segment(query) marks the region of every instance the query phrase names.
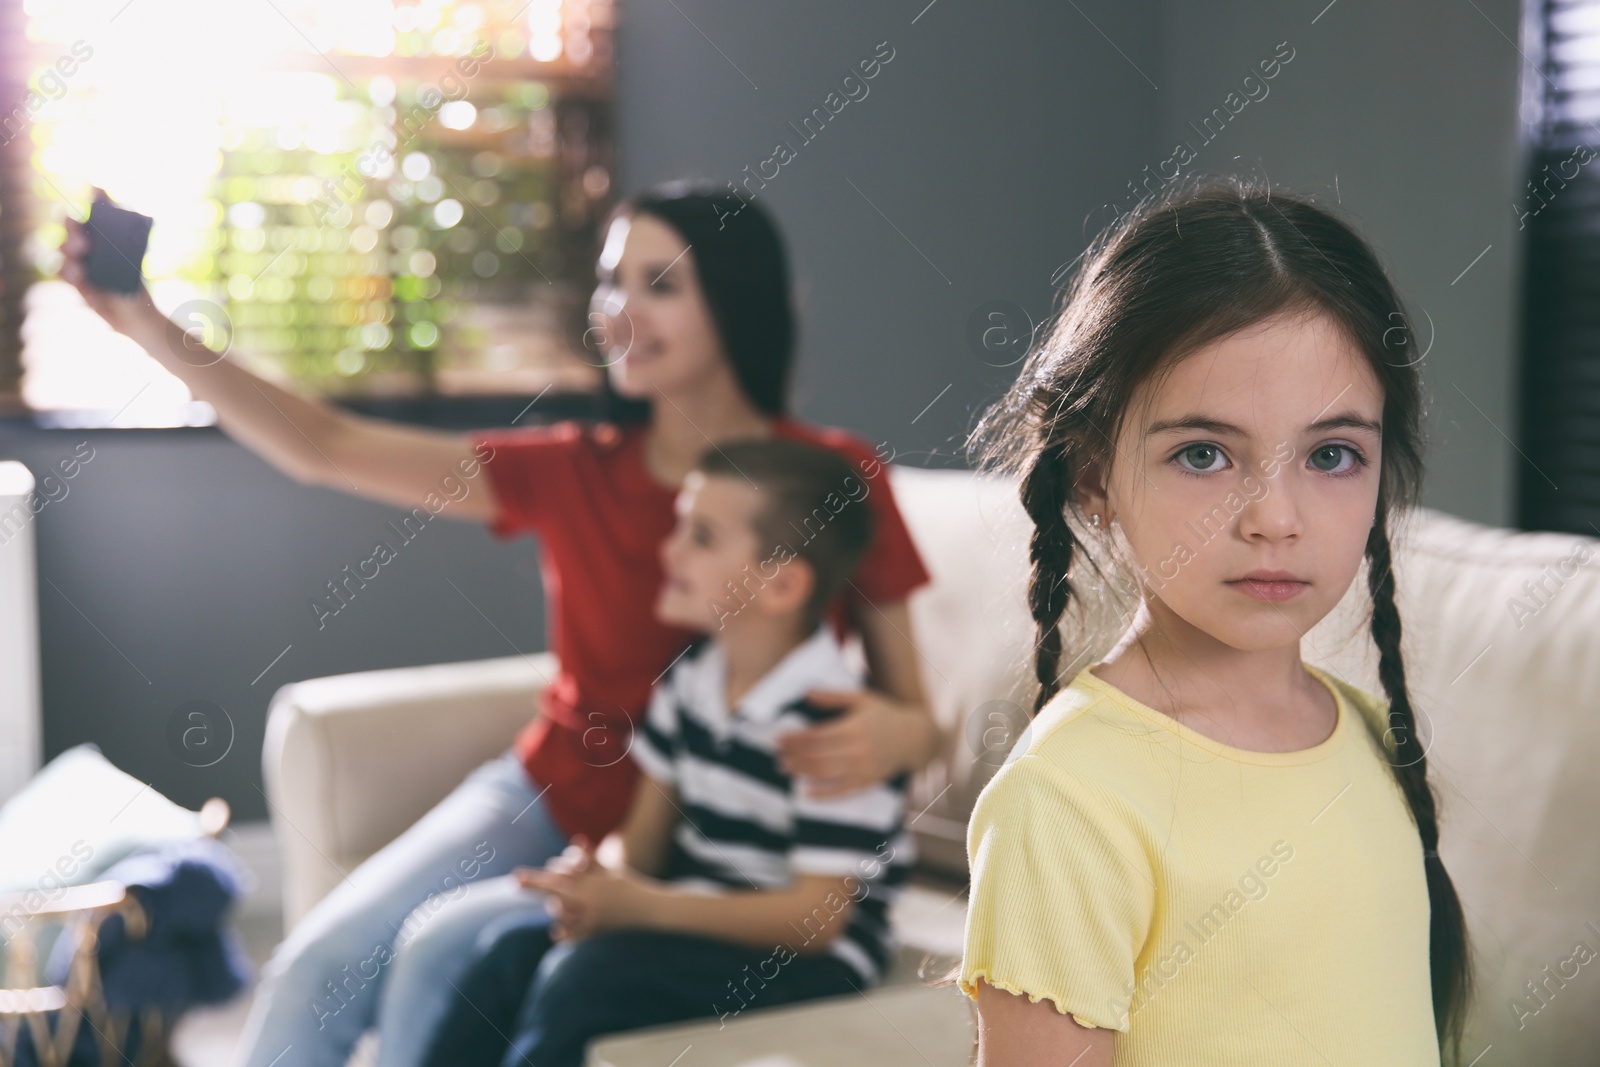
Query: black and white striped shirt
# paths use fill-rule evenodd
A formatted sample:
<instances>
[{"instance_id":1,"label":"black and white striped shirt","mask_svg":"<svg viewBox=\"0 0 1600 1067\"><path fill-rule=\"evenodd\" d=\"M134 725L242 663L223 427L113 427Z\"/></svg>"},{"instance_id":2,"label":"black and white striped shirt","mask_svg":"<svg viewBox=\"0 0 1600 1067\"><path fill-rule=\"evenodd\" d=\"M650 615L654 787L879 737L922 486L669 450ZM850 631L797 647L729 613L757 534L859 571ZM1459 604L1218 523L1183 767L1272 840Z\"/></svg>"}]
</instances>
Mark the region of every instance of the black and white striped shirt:
<instances>
[{"instance_id":1,"label":"black and white striped shirt","mask_svg":"<svg viewBox=\"0 0 1600 1067\"><path fill-rule=\"evenodd\" d=\"M629 751L646 774L676 786L683 815L672 832L670 857L661 878L687 889L713 893L784 888L799 874L850 876L844 896L833 896L796 929L788 944L793 951L834 924L831 920L853 900L848 922L828 946L873 985L883 979L896 946L887 913L915 858L914 842L904 826L907 773L850 794L820 799L805 797L800 780L783 773L777 760L775 740L780 734L837 716L840 711L808 703L803 696L811 688L854 690L862 687L826 621L752 686L730 714L725 707L726 663L724 647L706 635L694 642L652 692L651 703Z\"/></svg>"}]
</instances>

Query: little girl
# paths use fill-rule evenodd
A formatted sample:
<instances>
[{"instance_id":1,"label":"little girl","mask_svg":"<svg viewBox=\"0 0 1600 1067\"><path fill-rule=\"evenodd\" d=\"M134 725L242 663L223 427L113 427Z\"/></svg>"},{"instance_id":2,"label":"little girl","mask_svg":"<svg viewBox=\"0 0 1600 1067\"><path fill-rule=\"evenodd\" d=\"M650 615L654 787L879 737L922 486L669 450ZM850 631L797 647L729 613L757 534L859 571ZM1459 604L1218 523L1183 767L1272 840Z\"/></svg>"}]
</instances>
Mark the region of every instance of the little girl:
<instances>
[{"instance_id":1,"label":"little girl","mask_svg":"<svg viewBox=\"0 0 1600 1067\"><path fill-rule=\"evenodd\" d=\"M1409 1067L1455 1062L1472 981L1462 908L1439 855L1436 810L1402 664L1389 531L1419 495L1421 389L1412 333L1374 252L1344 221L1309 201L1218 180L1180 185L1121 218L1093 243L1045 342L1030 354L1013 388L982 418L971 443L984 466L1016 475L1034 528L1029 606L1037 628L1035 717L977 800L967 834L972 881L962 964L946 976L977 1002L979 1067L1322 1064ZM1134 620L1114 648L1062 687L1062 622L1081 576L1080 557L1100 574L1102 558L1117 562L1135 596ZM1301 638L1341 600L1364 561L1385 702L1301 660Z\"/></svg>"}]
</instances>

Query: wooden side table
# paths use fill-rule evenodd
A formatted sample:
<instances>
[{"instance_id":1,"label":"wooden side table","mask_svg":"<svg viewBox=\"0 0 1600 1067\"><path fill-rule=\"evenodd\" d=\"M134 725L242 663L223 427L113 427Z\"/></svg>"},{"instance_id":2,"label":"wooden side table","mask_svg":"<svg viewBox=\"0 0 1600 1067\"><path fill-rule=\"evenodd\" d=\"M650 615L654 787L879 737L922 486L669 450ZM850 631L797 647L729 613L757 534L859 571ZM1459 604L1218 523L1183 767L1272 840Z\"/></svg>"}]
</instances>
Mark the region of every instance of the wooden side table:
<instances>
[{"instance_id":1,"label":"wooden side table","mask_svg":"<svg viewBox=\"0 0 1600 1067\"><path fill-rule=\"evenodd\" d=\"M20 928L12 932L4 950L5 976L0 991L0 1067L13 1067L23 1032L29 1035L38 1067L65 1067L84 1027L92 1029L102 1065L130 1064L134 1067L177 1067L169 1052L170 1031L175 1020L157 1007L139 1011L139 1049L135 1060L128 1060L122 1049L134 1016L130 1010L111 1010L106 1003L98 962L99 932L102 924L114 915L122 915L128 938L137 941L148 934L149 918L137 897L118 881L103 881L65 888L51 901L29 904L30 893L0 894L0 913L20 920ZM41 940L50 930L60 930L57 936L73 938L74 949L63 985L35 985L41 975ZM227 827L231 813L222 798L211 798L200 810L200 826L203 836L215 838Z\"/></svg>"}]
</instances>

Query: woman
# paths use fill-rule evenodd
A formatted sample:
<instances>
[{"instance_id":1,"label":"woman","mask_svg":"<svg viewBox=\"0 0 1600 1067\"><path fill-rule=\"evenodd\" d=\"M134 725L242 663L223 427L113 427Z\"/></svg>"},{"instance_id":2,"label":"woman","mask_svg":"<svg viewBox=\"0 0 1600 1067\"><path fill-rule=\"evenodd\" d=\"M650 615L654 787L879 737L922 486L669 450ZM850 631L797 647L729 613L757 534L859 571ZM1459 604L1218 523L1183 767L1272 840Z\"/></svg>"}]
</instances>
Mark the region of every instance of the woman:
<instances>
[{"instance_id":1,"label":"woman","mask_svg":"<svg viewBox=\"0 0 1600 1067\"><path fill-rule=\"evenodd\" d=\"M145 292L128 298L89 287L82 267L88 240L81 226L70 226L63 274L114 328L130 337L216 409L221 428L296 480L411 508L453 474L486 472L487 491L469 492L440 513L490 524L499 538L528 531L540 537L558 676L544 689L540 712L509 753L482 766L423 818L352 873L291 932L265 969L243 1040L240 1061L248 1067L342 1065L363 1031L376 1024L382 1067L416 1063L474 937L490 920L543 903L507 876L514 866L544 864L580 832L595 842L617 826L631 799L637 771L625 748L653 683L694 635L656 622L650 608L662 577L657 548L672 526L675 489L703 450L722 441L779 434L815 441L844 453L864 472L881 531L830 617L836 627L860 632L874 689L855 694L813 694L847 713L788 739L783 755L790 773L811 778L816 796L847 792L924 765L939 748L940 732L923 704L906 595L928 579L870 446L849 434L805 426L785 413L795 330L784 249L771 219L756 204L684 183L668 183L623 202L608 220L595 297L613 420L462 435L397 425L358 416L256 376L233 360L201 354L182 329L155 310ZM453 876L467 887L441 902Z\"/></svg>"}]
</instances>

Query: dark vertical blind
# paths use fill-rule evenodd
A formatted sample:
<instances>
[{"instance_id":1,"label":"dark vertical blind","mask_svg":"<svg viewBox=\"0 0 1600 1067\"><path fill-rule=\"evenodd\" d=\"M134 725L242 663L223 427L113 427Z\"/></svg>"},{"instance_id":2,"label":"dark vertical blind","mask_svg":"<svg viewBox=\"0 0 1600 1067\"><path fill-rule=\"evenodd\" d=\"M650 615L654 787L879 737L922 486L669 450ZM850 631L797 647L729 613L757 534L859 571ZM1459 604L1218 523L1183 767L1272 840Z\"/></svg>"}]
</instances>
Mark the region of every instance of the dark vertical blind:
<instances>
[{"instance_id":1,"label":"dark vertical blind","mask_svg":"<svg viewBox=\"0 0 1600 1067\"><path fill-rule=\"evenodd\" d=\"M1600 0L1529 0L1530 68L1528 72L1527 182L1513 208L1524 236L1521 424L1522 454L1517 487L1519 522L1523 528L1600 535L1600 127Z\"/></svg>"},{"instance_id":2,"label":"dark vertical blind","mask_svg":"<svg viewBox=\"0 0 1600 1067\"><path fill-rule=\"evenodd\" d=\"M23 411L20 392L22 374L21 357L21 326L23 318L23 296L33 277L33 266L24 253L31 226L31 140L27 132L30 62L23 0L0 0L0 414Z\"/></svg>"}]
</instances>

